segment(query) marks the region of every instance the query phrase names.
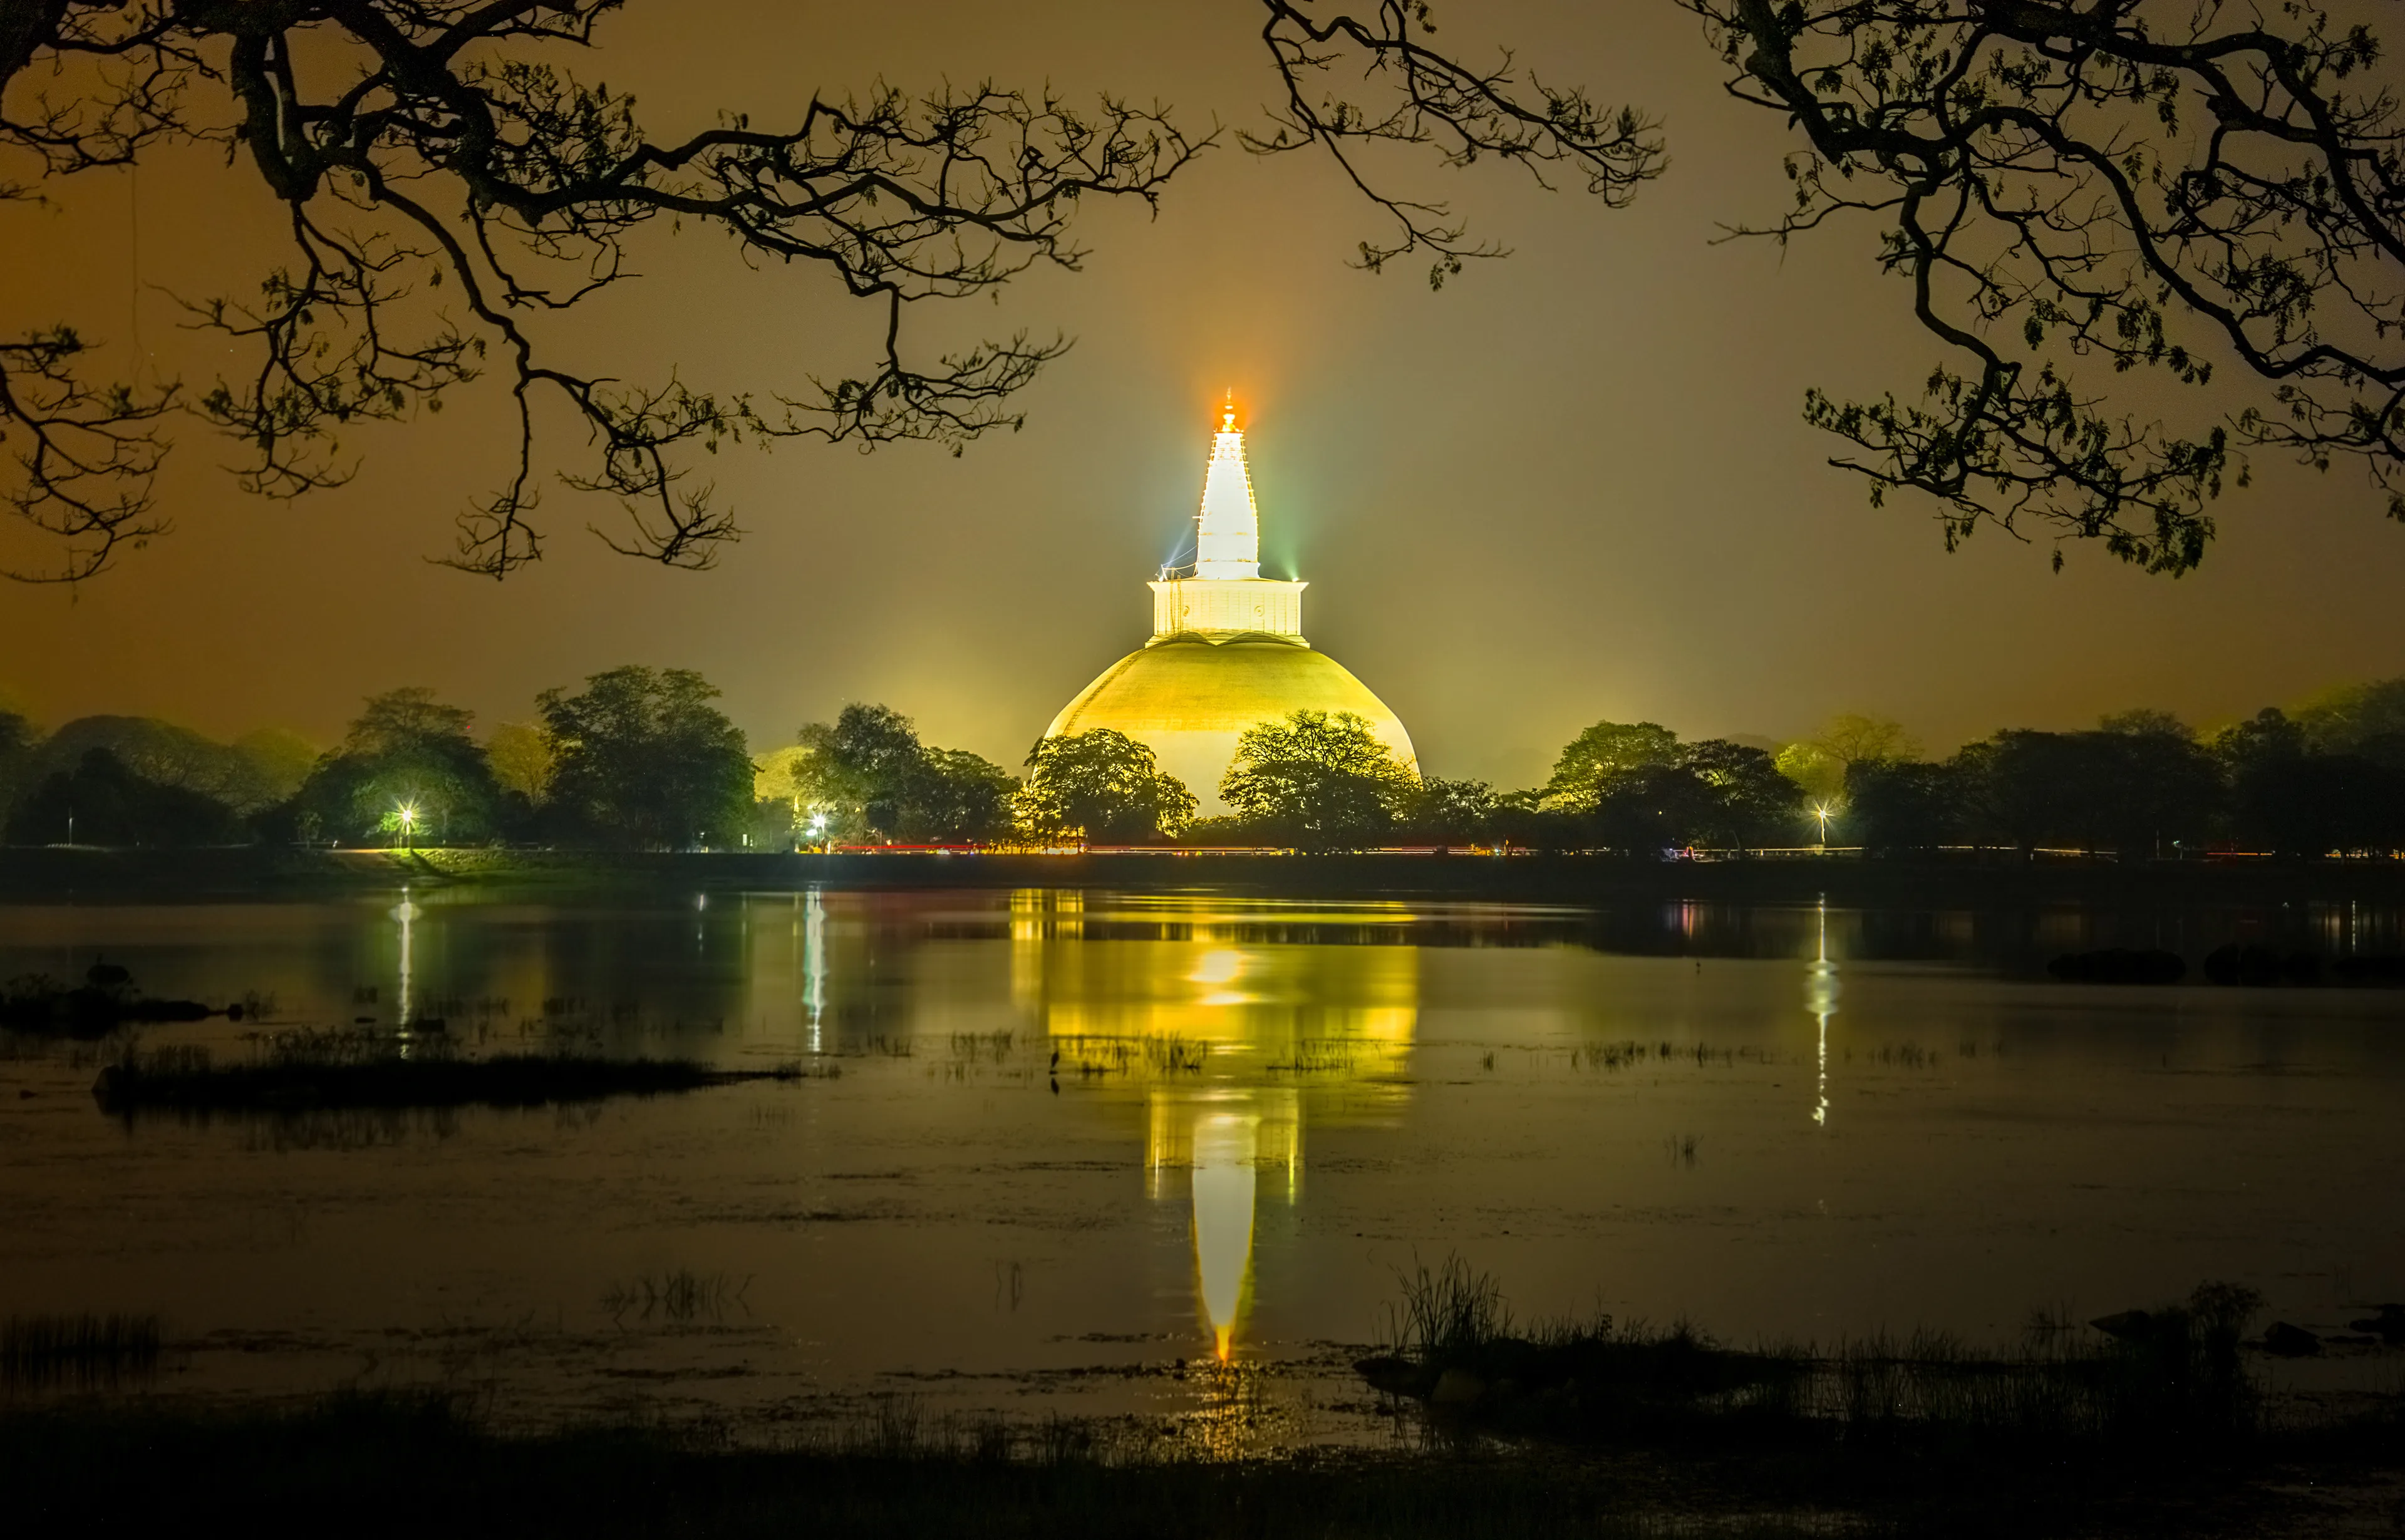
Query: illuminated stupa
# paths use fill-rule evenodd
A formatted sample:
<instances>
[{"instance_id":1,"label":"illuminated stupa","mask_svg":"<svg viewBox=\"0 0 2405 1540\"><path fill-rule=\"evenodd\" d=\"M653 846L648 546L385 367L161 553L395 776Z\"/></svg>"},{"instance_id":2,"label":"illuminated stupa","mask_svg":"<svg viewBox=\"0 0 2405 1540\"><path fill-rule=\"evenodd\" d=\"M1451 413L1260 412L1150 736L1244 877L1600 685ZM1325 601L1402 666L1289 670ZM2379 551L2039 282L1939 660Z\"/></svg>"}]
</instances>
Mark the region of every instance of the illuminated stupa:
<instances>
[{"instance_id":1,"label":"illuminated stupa","mask_svg":"<svg viewBox=\"0 0 2405 1540\"><path fill-rule=\"evenodd\" d=\"M1301 708L1359 715L1407 767L1417 768L1410 735L1394 712L1336 660L1309 647L1300 624L1303 581L1265 579L1259 574L1259 519L1244 446L1231 403L1215 438L1197 523L1194 562L1188 567L1165 567L1152 583L1154 633L1146 646L1109 667L1064 707L1047 729L1047 738L1110 728L1150 747L1163 768L1185 783L1207 811L1221 811L1218 786L1244 730Z\"/></svg>"}]
</instances>

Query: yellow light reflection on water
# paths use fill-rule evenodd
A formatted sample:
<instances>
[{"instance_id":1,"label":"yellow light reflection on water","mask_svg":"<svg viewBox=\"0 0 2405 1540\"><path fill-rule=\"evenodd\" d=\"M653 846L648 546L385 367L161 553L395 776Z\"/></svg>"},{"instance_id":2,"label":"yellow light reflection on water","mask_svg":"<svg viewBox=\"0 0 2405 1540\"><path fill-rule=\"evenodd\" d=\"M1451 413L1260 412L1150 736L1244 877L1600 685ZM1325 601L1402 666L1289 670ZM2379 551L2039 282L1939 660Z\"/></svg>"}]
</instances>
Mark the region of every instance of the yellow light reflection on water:
<instances>
[{"instance_id":1,"label":"yellow light reflection on water","mask_svg":"<svg viewBox=\"0 0 2405 1540\"><path fill-rule=\"evenodd\" d=\"M1011 917L1015 998L1060 1051L1059 1070L1110 1094L1140 1093L1145 1102L1146 1194L1154 1201L1189 1203L1197 1314L1221 1363L1234 1357L1252 1305L1256 1218L1261 1202L1300 1199L1303 1124L1370 1124L1392 1117L1408 1093L1402 1076L1419 1017L1418 953L1406 940L1411 912L1394 904L1332 905L1325 912L1261 911L1225 900L1135 901L1029 890L1014 896Z\"/></svg>"}]
</instances>

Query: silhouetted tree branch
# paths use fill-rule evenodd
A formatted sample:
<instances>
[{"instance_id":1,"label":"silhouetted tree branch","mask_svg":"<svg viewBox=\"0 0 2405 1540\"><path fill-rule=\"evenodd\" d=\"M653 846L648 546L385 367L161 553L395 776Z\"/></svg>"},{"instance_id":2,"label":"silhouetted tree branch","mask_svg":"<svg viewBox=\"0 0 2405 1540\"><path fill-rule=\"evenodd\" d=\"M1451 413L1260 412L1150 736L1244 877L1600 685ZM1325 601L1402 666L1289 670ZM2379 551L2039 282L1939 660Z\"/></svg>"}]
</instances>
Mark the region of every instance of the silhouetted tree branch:
<instances>
[{"instance_id":1,"label":"silhouetted tree branch","mask_svg":"<svg viewBox=\"0 0 2405 1540\"><path fill-rule=\"evenodd\" d=\"M2197 565L2214 530L2206 507L2229 480L2245 481L2244 447L2280 448L2318 468L2358 459L2405 519L2405 209L2397 99L2366 72L2381 55L2371 34L2302 2L2257 9L2209 0L1681 0L1701 18L1733 70L1730 92L1787 118L1809 146L1788 159L1795 206L1765 233L1783 243L1849 212L1883 221L1882 266L1912 284L1914 315L1954 354L1933 371L1917 403L1808 396L1807 418L1869 452L1832 462L1871 478L1875 502L1891 488L1914 488L1942 498L1948 548L1984 523L2093 539L2147 570L2178 574ZM2271 385L2268 401L2236 406L2211 426L2185 434L2111 401L2075 365L2156 371L2181 385L2210 385L2216 356L2233 357Z\"/></svg>"},{"instance_id":2,"label":"silhouetted tree branch","mask_svg":"<svg viewBox=\"0 0 2405 1540\"><path fill-rule=\"evenodd\" d=\"M1272 155L1316 145L1328 153L1355 189L1390 219L1390 235L1360 243L1358 265L1374 272L1394 259L1428 252L1431 287L1460 272L1464 259L1504 256L1504 247L1469 241L1466 226L1443 204L1412 201L1385 190L1362 163L1362 150L1377 144L1436 146L1446 166L1464 167L1489 157L1523 166L1541 187L1557 167L1585 176L1588 190L1613 207L1625 206L1642 183L1659 175L1665 163L1658 125L1631 107L1600 107L1577 88L1557 88L1520 73L1507 50L1491 66L1474 66L1431 46L1436 30L1429 0L1382 0L1362 17L1305 1L1262 0L1266 15L1261 36L1287 93L1284 105L1271 110L1272 132L1239 135L1252 152ZM1324 92L1316 82L1342 68L1357 68L1372 94L1365 100Z\"/></svg>"},{"instance_id":3,"label":"silhouetted tree branch","mask_svg":"<svg viewBox=\"0 0 2405 1540\"><path fill-rule=\"evenodd\" d=\"M1104 97L1093 109L986 85L915 97L881 84L862 99L818 97L774 129L736 114L682 139L654 139L628 98L552 63L562 49L586 48L615 0L0 0L0 147L33 157L34 184L0 184L0 197L35 197L44 179L130 161L162 140L219 141L246 158L286 209L291 255L247 302L210 298L187 306L195 323L246 343L256 365L194 398L193 408L248 448L239 476L249 490L285 497L345 480L345 430L441 406L444 392L497 366L509 381L518 439L513 474L463 517L451 566L498 578L540 555L538 399L564 403L587 429L588 451L565 483L615 497L626 514L612 548L676 567L706 567L738 526L684 457L732 441L808 436L868 444L916 438L951 446L1021 419L1010 398L1067 344L1016 336L923 362L903 339L907 306L988 293L1037 263L1076 268L1070 217L1088 194L1156 201L1165 182L1204 147L1157 111ZM539 324L629 277L628 237L658 220L703 222L734 236L749 260L803 264L885 311L883 347L865 368L766 401L668 380L645 385L567 367ZM156 419L178 399L77 383L74 333L55 328L0 351L0 420L22 480L10 504L66 552L49 578L88 578L128 543L158 531L148 487L162 448Z\"/></svg>"}]
</instances>

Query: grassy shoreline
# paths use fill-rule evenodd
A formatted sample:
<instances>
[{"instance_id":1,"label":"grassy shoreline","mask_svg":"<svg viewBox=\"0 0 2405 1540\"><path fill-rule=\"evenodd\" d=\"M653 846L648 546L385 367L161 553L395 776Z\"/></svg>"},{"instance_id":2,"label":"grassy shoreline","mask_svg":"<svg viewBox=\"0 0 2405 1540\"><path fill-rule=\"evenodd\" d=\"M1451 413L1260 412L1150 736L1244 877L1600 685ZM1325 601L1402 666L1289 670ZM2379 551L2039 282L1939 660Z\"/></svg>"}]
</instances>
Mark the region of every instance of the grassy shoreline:
<instances>
[{"instance_id":1,"label":"grassy shoreline","mask_svg":"<svg viewBox=\"0 0 2405 1540\"><path fill-rule=\"evenodd\" d=\"M1308 857L1152 853L1026 855L661 853L509 850L332 851L254 847L189 850L0 847L0 902L306 898L419 886L614 890L795 891L813 886L900 889L1054 888L1301 897L1420 897L1499 902L1585 903L1666 899L1760 903L1999 906L2069 902L2168 904L2256 904L2351 899L2405 903L2405 863L2117 863L2072 860L1892 861L1843 857L1643 864L1607 857L1338 855Z\"/></svg>"},{"instance_id":2,"label":"grassy shoreline","mask_svg":"<svg viewBox=\"0 0 2405 1540\"><path fill-rule=\"evenodd\" d=\"M520 1435L486 1427L445 1394L341 1393L294 1406L226 1407L156 1397L91 1397L0 1406L0 1479L28 1533L195 1530L415 1535L449 1530L575 1536L933 1535L1061 1540L1141 1535L1149 1540L1513 1540L1542 1535L1647 1540L1672 1535L1783 1540L1807 1535L2096 1536L2339 1533L2385 1513L2405 1466L2391 1440L2285 1440L2234 1459L2227 1451L2137 1463L1962 1449L1939 1458L1777 1438L1595 1447L1432 1436L1415 1449L1224 1461L1116 1449L1063 1421L932 1435L907 1419L770 1449L738 1448L709 1428L634 1421Z\"/></svg>"}]
</instances>

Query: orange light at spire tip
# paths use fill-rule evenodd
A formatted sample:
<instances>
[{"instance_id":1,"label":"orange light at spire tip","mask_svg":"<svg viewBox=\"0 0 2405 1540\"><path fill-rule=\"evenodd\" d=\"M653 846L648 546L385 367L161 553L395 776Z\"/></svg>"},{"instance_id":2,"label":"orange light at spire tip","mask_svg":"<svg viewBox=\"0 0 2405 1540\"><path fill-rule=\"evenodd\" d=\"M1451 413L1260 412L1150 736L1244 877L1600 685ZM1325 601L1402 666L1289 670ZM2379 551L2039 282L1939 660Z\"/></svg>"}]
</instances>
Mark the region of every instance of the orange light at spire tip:
<instances>
[{"instance_id":1,"label":"orange light at spire tip","mask_svg":"<svg viewBox=\"0 0 2405 1540\"><path fill-rule=\"evenodd\" d=\"M1227 388L1223 414L1222 432L1235 432L1234 424L1235 413L1232 386Z\"/></svg>"}]
</instances>

